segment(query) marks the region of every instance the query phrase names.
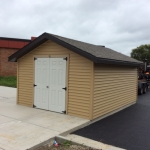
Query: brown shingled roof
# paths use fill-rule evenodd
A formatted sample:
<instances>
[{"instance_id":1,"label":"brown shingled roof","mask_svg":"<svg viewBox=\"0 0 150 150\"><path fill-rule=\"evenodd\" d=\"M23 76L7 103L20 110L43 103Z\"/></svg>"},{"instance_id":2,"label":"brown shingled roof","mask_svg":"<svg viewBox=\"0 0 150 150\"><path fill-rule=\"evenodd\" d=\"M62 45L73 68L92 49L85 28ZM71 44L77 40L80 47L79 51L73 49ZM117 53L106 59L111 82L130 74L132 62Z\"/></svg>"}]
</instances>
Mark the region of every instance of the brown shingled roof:
<instances>
[{"instance_id":1,"label":"brown shingled roof","mask_svg":"<svg viewBox=\"0 0 150 150\"><path fill-rule=\"evenodd\" d=\"M67 43L84 51L91 54L96 57L101 58L109 59L118 60L125 61L134 62L141 63L141 62L137 60L125 55L115 51L109 48L107 48L104 46L100 46L87 43L75 40L62 37L61 36L53 35L54 36L59 39Z\"/></svg>"},{"instance_id":2,"label":"brown shingled roof","mask_svg":"<svg viewBox=\"0 0 150 150\"><path fill-rule=\"evenodd\" d=\"M130 65L137 66L141 64L142 64L142 62L115 51L111 49L107 48L103 46L100 46L87 43L71 39L47 33L44 33L38 37L33 41L31 42L26 46L14 54L9 57L9 61L17 61L18 59L32 50L43 43L48 40L50 40L66 48L87 58L96 63L106 63L113 64L126 65Z\"/></svg>"}]
</instances>

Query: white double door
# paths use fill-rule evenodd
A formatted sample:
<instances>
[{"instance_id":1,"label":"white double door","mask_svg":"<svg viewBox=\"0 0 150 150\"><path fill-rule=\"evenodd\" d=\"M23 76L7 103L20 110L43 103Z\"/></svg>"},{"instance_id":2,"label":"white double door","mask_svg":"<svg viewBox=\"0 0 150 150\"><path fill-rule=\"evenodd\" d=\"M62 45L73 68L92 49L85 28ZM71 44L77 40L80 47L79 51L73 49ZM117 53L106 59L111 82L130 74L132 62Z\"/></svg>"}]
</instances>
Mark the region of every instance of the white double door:
<instances>
[{"instance_id":1,"label":"white double door","mask_svg":"<svg viewBox=\"0 0 150 150\"><path fill-rule=\"evenodd\" d=\"M66 60L62 58L37 58L35 61L35 75L34 94L34 104L36 108L40 108L42 109L49 110L62 113L64 110L65 112L65 89L64 89L66 86Z\"/></svg>"}]
</instances>

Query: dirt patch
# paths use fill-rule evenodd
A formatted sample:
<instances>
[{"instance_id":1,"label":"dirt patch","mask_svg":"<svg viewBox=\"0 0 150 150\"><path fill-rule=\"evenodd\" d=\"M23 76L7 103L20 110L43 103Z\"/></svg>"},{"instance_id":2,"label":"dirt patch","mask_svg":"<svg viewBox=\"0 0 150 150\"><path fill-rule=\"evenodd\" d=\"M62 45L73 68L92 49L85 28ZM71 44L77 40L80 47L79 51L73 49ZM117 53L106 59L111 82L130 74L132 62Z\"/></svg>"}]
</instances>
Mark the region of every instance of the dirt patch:
<instances>
[{"instance_id":1,"label":"dirt patch","mask_svg":"<svg viewBox=\"0 0 150 150\"><path fill-rule=\"evenodd\" d=\"M89 147L87 147L83 145L72 144L70 141L65 141L61 143L60 144L59 142L57 147L54 146L53 141L52 141L48 143L47 144L34 149L35 150L98 150L98 149L94 149ZM101 149L99 149L99 150L103 150Z\"/></svg>"}]
</instances>

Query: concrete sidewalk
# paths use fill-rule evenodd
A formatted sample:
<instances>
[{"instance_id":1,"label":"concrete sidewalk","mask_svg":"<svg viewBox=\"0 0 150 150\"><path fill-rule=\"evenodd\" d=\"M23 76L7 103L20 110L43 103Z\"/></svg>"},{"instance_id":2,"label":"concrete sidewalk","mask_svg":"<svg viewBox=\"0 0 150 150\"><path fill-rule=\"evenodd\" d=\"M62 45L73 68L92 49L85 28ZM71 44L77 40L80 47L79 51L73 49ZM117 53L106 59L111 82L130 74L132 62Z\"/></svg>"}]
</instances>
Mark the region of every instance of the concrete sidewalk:
<instances>
[{"instance_id":1,"label":"concrete sidewalk","mask_svg":"<svg viewBox=\"0 0 150 150\"><path fill-rule=\"evenodd\" d=\"M11 88L5 87L0 86L0 150L24 150L38 144L62 133L71 131L72 129L77 128L84 125L89 123L89 120L62 114L52 112L33 108L17 105L16 104L16 90L15 88Z\"/></svg>"}]
</instances>

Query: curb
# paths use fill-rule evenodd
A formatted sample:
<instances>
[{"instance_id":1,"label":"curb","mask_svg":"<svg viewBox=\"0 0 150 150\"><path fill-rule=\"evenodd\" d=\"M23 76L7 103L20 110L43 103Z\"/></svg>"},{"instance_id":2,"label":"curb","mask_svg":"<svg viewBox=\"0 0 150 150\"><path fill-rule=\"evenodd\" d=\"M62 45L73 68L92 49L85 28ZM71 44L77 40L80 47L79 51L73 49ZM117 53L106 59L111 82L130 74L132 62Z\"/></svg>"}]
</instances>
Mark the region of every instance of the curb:
<instances>
[{"instance_id":1,"label":"curb","mask_svg":"<svg viewBox=\"0 0 150 150\"><path fill-rule=\"evenodd\" d=\"M35 150L35 149L40 147L41 146L48 144L50 141L55 139L55 137L54 137L52 138L51 138L47 140L36 145L30 148L26 149L27 150Z\"/></svg>"}]
</instances>

